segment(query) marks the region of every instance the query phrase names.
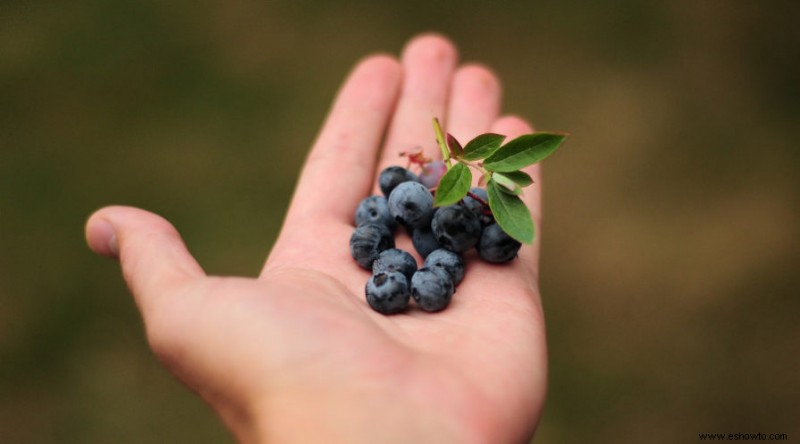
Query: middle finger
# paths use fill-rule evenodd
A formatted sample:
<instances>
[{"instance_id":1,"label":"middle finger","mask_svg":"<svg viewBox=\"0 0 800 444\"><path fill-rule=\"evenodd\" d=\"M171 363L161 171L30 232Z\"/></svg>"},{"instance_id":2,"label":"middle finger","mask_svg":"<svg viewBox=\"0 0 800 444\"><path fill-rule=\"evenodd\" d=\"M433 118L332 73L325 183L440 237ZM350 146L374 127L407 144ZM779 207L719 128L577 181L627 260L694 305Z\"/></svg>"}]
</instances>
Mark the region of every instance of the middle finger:
<instances>
[{"instance_id":1,"label":"middle finger","mask_svg":"<svg viewBox=\"0 0 800 444\"><path fill-rule=\"evenodd\" d=\"M401 60L404 76L402 90L393 120L389 128L384 149L378 164L378 171L392 165L405 164L404 160L399 157L400 152L411 152L423 149L425 156L439 158L438 151L431 120L436 117L444 124L446 107L452 78L458 58L456 47L448 40L438 35L424 35L414 39L408 44L403 52ZM377 186L375 190L379 193Z\"/></svg>"}]
</instances>

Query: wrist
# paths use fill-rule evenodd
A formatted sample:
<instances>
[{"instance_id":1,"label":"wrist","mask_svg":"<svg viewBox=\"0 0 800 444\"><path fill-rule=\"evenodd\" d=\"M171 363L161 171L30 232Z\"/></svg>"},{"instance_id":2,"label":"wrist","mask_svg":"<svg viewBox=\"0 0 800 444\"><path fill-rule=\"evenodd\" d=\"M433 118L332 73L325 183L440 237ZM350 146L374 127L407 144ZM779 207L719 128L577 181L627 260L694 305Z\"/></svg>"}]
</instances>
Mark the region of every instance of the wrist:
<instances>
[{"instance_id":1,"label":"wrist","mask_svg":"<svg viewBox=\"0 0 800 444\"><path fill-rule=\"evenodd\" d=\"M300 396L293 394L289 397L274 396L258 406L248 432L242 434L240 440L247 443L279 442L283 443L332 442L361 443L390 442L480 442L469 436L468 428L454 417L430 405L415 404L407 398L401 399L391 396L361 395L349 391L338 396Z\"/></svg>"}]
</instances>

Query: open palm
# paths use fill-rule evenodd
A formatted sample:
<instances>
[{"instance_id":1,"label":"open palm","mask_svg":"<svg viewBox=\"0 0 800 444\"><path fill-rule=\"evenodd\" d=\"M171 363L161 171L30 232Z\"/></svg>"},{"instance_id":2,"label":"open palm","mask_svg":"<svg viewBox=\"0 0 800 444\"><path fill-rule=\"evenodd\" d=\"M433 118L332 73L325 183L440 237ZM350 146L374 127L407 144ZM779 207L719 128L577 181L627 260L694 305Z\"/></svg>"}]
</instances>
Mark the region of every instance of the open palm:
<instances>
[{"instance_id":1,"label":"open palm","mask_svg":"<svg viewBox=\"0 0 800 444\"><path fill-rule=\"evenodd\" d=\"M306 163L282 231L258 279L206 276L169 223L152 213L128 207L106 207L93 215L87 225L87 239L96 252L120 257L124 275L142 312L152 349L171 371L212 405L241 441L447 442L521 442L531 437L544 403L546 372L544 325L538 291L538 244L521 248L519 258L506 265L491 265L468 255L465 277L447 310L431 315L412 306L404 314L385 316L372 311L364 299L364 287L370 273L358 267L349 254L348 241L353 229L353 212L361 199L376 190L377 171L400 162L399 153L423 146L435 157L431 117L443 119L448 131L462 141L491 130L512 137L531 130L524 121L513 117L499 117L500 87L492 72L475 64L457 67L457 52L449 41L427 34L410 41L399 62L386 55L371 56L359 63L343 86ZM540 214L538 168L527 170L537 182L523 197L537 220ZM397 235L398 248L413 251L408 235Z\"/></svg>"}]
</instances>

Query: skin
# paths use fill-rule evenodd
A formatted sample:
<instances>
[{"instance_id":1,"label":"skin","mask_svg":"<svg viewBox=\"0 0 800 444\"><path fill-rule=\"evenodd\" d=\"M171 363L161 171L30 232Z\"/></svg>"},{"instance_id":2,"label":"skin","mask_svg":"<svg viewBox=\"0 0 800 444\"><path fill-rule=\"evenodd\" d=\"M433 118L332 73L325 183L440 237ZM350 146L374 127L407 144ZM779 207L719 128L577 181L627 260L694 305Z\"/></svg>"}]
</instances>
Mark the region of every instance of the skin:
<instances>
[{"instance_id":1,"label":"skin","mask_svg":"<svg viewBox=\"0 0 800 444\"><path fill-rule=\"evenodd\" d=\"M433 315L414 308L401 315L385 316L371 310L364 299L364 285L370 275L351 259L348 247L354 210L366 194L378 194L377 173L387 166L404 163L397 153L422 145L430 157L438 156L430 120L437 115L461 142L488 131L514 136L532 131L530 125L516 116L499 117L501 94L499 81L487 67L474 64L458 66L457 51L449 40L429 33L410 40L399 60L387 55L371 55L357 64L343 85L304 166L282 230L258 278L207 276L186 248L174 226L157 215L131 207L106 207L92 214L86 225L87 242L94 252L119 259L124 276L143 317L147 338L155 355L177 377L212 406L240 442L454 442L471 443L524 442L532 436L543 407L546 385L546 352L544 323L538 287L539 244L523 247L517 259L500 267L468 257L466 275L447 310ZM525 190L524 198L540 226L540 170L536 167L527 169L537 184ZM406 233L398 233L398 248L414 251Z\"/></svg>"}]
</instances>

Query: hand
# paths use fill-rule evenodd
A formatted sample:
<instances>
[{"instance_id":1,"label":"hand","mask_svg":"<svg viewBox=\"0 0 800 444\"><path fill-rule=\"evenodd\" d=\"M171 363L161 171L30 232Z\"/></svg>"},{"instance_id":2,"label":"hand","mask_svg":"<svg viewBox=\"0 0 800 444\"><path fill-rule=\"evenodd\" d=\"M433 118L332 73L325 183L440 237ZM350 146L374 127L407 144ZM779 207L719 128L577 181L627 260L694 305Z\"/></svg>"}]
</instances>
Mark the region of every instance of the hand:
<instances>
[{"instance_id":1,"label":"hand","mask_svg":"<svg viewBox=\"0 0 800 444\"><path fill-rule=\"evenodd\" d=\"M150 347L169 370L210 404L241 442L523 442L533 434L545 399L546 361L544 325L538 289L538 244L522 247L518 259L504 265L492 265L473 258L449 308L433 315L412 307L404 314L385 316L372 311L365 301L364 288L369 275L350 256L348 244L357 203L370 193L377 194L376 173L386 166L404 163L397 154L424 145L430 157L438 155L430 120L436 115L461 142L489 130L512 138L532 129L516 117L498 117L501 87L491 71L475 64L456 68L457 54L450 41L426 34L410 41L399 62L382 54L360 61L344 84L309 155L279 237L258 279L206 276L171 225L159 216L130 207L107 207L90 216L86 229L87 242L95 252L119 258L125 279L142 314ZM527 170L537 182L523 196L539 226L541 183L537 166ZM414 251L406 234L397 234L398 248Z\"/></svg>"}]
</instances>

